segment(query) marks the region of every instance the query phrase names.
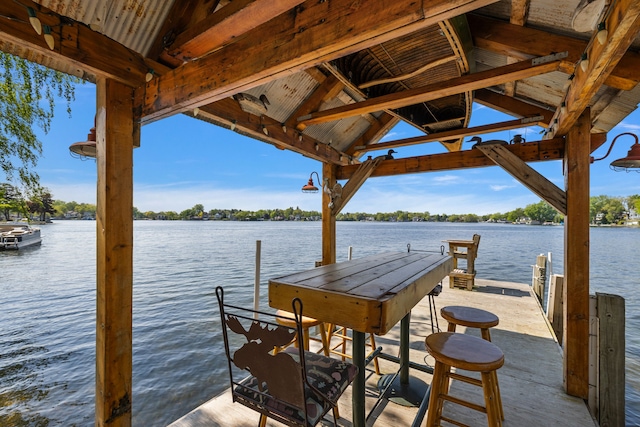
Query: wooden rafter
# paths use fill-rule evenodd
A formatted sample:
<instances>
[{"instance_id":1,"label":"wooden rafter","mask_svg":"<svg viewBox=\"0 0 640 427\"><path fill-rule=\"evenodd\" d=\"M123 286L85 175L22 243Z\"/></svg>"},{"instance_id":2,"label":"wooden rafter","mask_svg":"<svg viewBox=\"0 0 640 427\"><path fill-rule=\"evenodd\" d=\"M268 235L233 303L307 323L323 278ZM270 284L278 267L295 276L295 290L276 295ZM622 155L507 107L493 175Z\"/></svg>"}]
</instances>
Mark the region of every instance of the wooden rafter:
<instances>
[{"instance_id":1,"label":"wooden rafter","mask_svg":"<svg viewBox=\"0 0 640 427\"><path fill-rule=\"evenodd\" d=\"M347 154L358 158L363 152L357 148L364 147L377 143L390 130L401 120L391 114L382 114L377 118L375 123L370 126L359 138L352 142L351 146L346 151Z\"/></svg>"},{"instance_id":2,"label":"wooden rafter","mask_svg":"<svg viewBox=\"0 0 640 427\"><path fill-rule=\"evenodd\" d=\"M511 81L523 79L557 70L562 54L557 54L548 58L529 60L451 79L446 81L432 84L422 87L381 96L360 102L314 113L308 116L299 117L299 121L305 125L318 124L382 110L399 108L473 90L479 89Z\"/></svg>"},{"instance_id":3,"label":"wooden rafter","mask_svg":"<svg viewBox=\"0 0 640 427\"><path fill-rule=\"evenodd\" d=\"M331 164L340 164L345 165L349 163L349 157L346 153L342 153L329 146L306 135L301 135L291 127L283 127L281 123L266 116L261 117L244 112L236 101L231 98L227 98L222 100L199 108L197 117L203 118L218 125L229 128L233 126L236 132L246 135L252 138L267 142L281 149L288 149L319 161Z\"/></svg>"},{"instance_id":4,"label":"wooden rafter","mask_svg":"<svg viewBox=\"0 0 640 427\"><path fill-rule=\"evenodd\" d=\"M509 150L506 146L499 143L489 143L485 144L479 144L475 147L483 153L496 164L500 166L511 175L526 187L543 199L564 216L567 212L567 206L566 193L538 172L532 168Z\"/></svg>"},{"instance_id":5,"label":"wooden rafter","mask_svg":"<svg viewBox=\"0 0 640 427\"><path fill-rule=\"evenodd\" d=\"M580 59L588 43L571 37L551 34L544 31L512 24L474 14L468 14L467 17L476 47L509 56L524 59L529 57L546 55L552 52L567 51L568 55L561 64L561 70L571 75L574 71L575 65ZM625 52L618 65L605 80L605 84L618 89L627 90L632 90L640 80L640 75L636 72L640 67L640 54L633 52ZM621 13L626 15L630 12L626 11Z\"/></svg>"},{"instance_id":6,"label":"wooden rafter","mask_svg":"<svg viewBox=\"0 0 640 427\"><path fill-rule=\"evenodd\" d=\"M286 121L287 126L293 129L298 125L297 116L307 114L313 111L317 111L323 103L332 98L337 96L344 86L335 76L331 75L326 77L310 96L306 99ZM305 129L297 128L301 131Z\"/></svg>"},{"instance_id":7,"label":"wooden rafter","mask_svg":"<svg viewBox=\"0 0 640 427\"><path fill-rule=\"evenodd\" d=\"M572 81L565 98L565 108L558 108L554 116L554 121L557 125L551 127L547 136L560 135L565 135L576 122L584 110L588 107L591 100L615 69L618 63L640 31L640 2L629 0L619 0L612 4L605 22L608 33L608 38L605 44L601 45L594 34L585 52L589 61L586 71L582 71L582 66L576 67L575 76Z\"/></svg>"},{"instance_id":8,"label":"wooden rafter","mask_svg":"<svg viewBox=\"0 0 640 427\"><path fill-rule=\"evenodd\" d=\"M224 46L229 44L251 30L304 2L304 0L237 0L230 3L216 12L191 26L181 33L177 35L175 41L168 49L168 55L182 61L186 61L201 57Z\"/></svg>"},{"instance_id":9,"label":"wooden rafter","mask_svg":"<svg viewBox=\"0 0 640 427\"><path fill-rule=\"evenodd\" d=\"M511 8L510 23L516 25L523 26L526 24L530 5L530 0L511 0Z\"/></svg>"},{"instance_id":10,"label":"wooden rafter","mask_svg":"<svg viewBox=\"0 0 640 427\"><path fill-rule=\"evenodd\" d=\"M522 127L539 125L544 116L533 116L533 117L508 121L468 128L458 129L434 133L422 136L415 137L392 141L388 141L355 148L361 152L394 148L432 142L442 142L453 139L458 139L466 137L500 131L522 128Z\"/></svg>"},{"instance_id":11,"label":"wooden rafter","mask_svg":"<svg viewBox=\"0 0 640 427\"><path fill-rule=\"evenodd\" d=\"M168 66L175 68L183 62L168 55L166 49L174 43L177 35L181 33L192 24L204 18L215 10L221 0L216 0L211 4L205 0L185 0L174 2L171 9L161 27L147 54L149 58L159 61Z\"/></svg>"},{"instance_id":12,"label":"wooden rafter","mask_svg":"<svg viewBox=\"0 0 640 427\"><path fill-rule=\"evenodd\" d=\"M475 90L474 101L501 112L517 117L529 117L538 115L542 115L544 118L538 125L545 127L550 124L553 116L553 112L537 106L485 89Z\"/></svg>"},{"instance_id":13,"label":"wooden rafter","mask_svg":"<svg viewBox=\"0 0 640 427\"><path fill-rule=\"evenodd\" d=\"M337 215L369 177L382 160L379 156L378 158L371 159L364 162L359 165L355 172L348 181L342 188L341 196L335 200L332 209L332 215Z\"/></svg>"},{"instance_id":14,"label":"wooden rafter","mask_svg":"<svg viewBox=\"0 0 640 427\"><path fill-rule=\"evenodd\" d=\"M412 0L400 0L393 2L355 2L351 0L336 0L322 2L307 0L296 9L296 13L285 13L248 32L229 48L221 49L197 61L187 63L170 72L151 81L143 88L145 92L140 119L145 123L208 104L250 88L258 86L281 77L418 30L438 22L471 11L491 3L497 0L461 0L454 2L446 0L433 0L426 2L416 2Z\"/></svg>"},{"instance_id":15,"label":"wooden rafter","mask_svg":"<svg viewBox=\"0 0 640 427\"><path fill-rule=\"evenodd\" d=\"M462 151L396 159L383 161L372 173L370 177L386 176L452 170L491 166L496 165L480 151L472 149ZM525 162L530 162L562 160L565 150L565 139L560 137L541 141L508 145L507 149ZM340 180L349 179L357 169L358 165L339 166L336 178ZM602 145L606 138L606 134L591 134L591 148Z\"/></svg>"},{"instance_id":16,"label":"wooden rafter","mask_svg":"<svg viewBox=\"0 0 640 427\"><path fill-rule=\"evenodd\" d=\"M4 18L0 27L0 40L25 47L54 61L61 61L71 64L84 72L86 78L99 76L116 80L129 86L136 87L145 82L145 76L150 68L154 68L152 61L145 60L142 56L107 37L91 30L88 26L65 18L54 12L28 0L21 0L20 3L12 1L0 1L0 16L11 18ZM39 16L42 23L51 27L54 44L53 50L49 49L43 37L38 35L29 24L25 9L22 3L39 11Z\"/></svg>"}]
</instances>

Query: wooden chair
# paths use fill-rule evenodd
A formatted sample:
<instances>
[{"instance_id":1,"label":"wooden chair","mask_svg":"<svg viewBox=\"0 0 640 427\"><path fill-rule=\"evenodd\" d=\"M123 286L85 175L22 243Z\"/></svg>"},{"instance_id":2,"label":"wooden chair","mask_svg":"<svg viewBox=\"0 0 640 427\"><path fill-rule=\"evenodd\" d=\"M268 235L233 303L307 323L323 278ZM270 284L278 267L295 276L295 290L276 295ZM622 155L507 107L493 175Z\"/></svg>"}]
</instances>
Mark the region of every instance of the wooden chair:
<instances>
[{"instance_id":1,"label":"wooden chair","mask_svg":"<svg viewBox=\"0 0 640 427\"><path fill-rule=\"evenodd\" d=\"M497 346L490 342L474 336L450 332L440 332L428 336L425 342L427 350L436 361L429 400L427 419L427 427L439 426L444 421L458 425L465 425L442 414L444 401L448 401L460 405L482 412L486 414L489 427L497 427L502 426L502 420L501 413L497 405L497 377L495 373L504 363L504 354ZM449 382L452 378L483 387L484 406L450 395ZM452 373L451 368L480 372L481 380Z\"/></svg>"},{"instance_id":2,"label":"wooden chair","mask_svg":"<svg viewBox=\"0 0 640 427\"><path fill-rule=\"evenodd\" d=\"M445 240L449 245L449 250L448 254L453 257L453 268L449 275L450 288L461 287L471 290L473 289L476 274L475 267L475 261L481 236L474 233L472 240ZM465 268L458 264L459 259L467 260Z\"/></svg>"},{"instance_id":3,"label":"wooden chair","mask_svg":"<svg viewBox=\"0 0 640 427\"><path fill-rule=\"evenodd\" d=\"M302 301L297 298L292 301L293 313L296 321L294 329L274 322L260 319L273 319L272 314L252 310L225 303L223 287L216 287L216 294L219 307L233 401L260 413L260 426L265 426L267 417L289 426L316 426L329 410L336 408L338 400L357 374L358 368L350 363L304 350L303 345L297 348L289 347L284 351L275 353L273 348L284 346L303 334L302 325ZM334 411L334 425L337 425L337 417Z\"/></svg>"}]
</instances>

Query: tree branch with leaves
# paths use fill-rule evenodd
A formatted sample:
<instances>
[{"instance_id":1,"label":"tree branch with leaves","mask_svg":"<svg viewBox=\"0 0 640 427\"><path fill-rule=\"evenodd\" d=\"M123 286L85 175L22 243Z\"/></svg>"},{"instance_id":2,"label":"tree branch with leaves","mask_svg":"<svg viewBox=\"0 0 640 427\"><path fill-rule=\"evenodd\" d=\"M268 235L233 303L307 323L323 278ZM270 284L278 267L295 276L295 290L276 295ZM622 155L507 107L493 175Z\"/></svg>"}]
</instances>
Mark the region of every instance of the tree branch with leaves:
<instances>
[{"instance_id":1,"label":"tree branch with leaves","mask_svg":"<svg viewBox=\"0 0 640 427\"><path fill-rule=\"evenodd\" d=\"M67 101L67 113L71 115L71 102L75 100L75 85L81 83L81 79L42 66L4 52L0 52L0 116L2 120L0 124L0 167L7 181L15 186L19 185L24 188L33 191L39 188L39 177L35 169L39 158L42 154L42 142L38 139L34 128L38 127L46 134L49 130L54 114L55 100L60 97Z\"/></svg>"}]
</instances>

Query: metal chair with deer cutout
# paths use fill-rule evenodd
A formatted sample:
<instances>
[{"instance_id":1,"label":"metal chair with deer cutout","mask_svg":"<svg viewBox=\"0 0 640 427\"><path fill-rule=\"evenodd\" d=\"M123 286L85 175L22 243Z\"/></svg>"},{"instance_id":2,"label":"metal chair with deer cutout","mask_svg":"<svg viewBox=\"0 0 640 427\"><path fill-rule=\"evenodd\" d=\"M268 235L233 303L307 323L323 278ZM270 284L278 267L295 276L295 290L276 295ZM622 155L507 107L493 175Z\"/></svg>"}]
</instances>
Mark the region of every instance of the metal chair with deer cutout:
<instances>
[{"instance_id":1,"label":"metal chair with deer cutout","mask_svg":"<svg viewBox=\"0 0 640 427\"><path fill-rule=\"evenodd\" d=\"M267 417L289 426L316 426L330 409L337 408L338 399L359 372L356 366L348 362L307 351L302 346L298 348L290 347L281 352L274 352L274 348L288 344L297 336L302 336L302 301L297 298L291 302L296 321L295 327L282 326L272 320L273 314L256 311L225 303L223 287L216 287L216 294L220 310L225 349L228 364L233 401L246 406L260 413L260 426L265 426ZM338 422L334 413L334 426Z\"/></svg>"}]
</instances>

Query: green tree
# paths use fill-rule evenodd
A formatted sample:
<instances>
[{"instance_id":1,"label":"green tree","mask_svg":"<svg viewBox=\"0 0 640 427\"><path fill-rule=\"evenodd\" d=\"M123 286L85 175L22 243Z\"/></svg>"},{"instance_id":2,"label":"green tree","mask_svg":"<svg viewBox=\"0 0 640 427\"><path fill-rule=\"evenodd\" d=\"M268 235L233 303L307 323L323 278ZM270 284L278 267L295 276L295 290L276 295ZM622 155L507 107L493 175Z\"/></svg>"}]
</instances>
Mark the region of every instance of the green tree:
<instances>
[{"instance_id":1,"label":"green tree","mask_svg":"<svg viewBox=\"0 0 640 427\"><path fill-rule=\"evenodd\" d=\"M39 214L39 220L44 222L48 213L50 215L55 214L54 202L51 195L50 191L47 189L42 187L38 187L32 191L30 195L28 204L30 212Z\"/></svg>"},{"instance_id":2,"label":"green tree","mask_svg":"<svg viewBox=\"0 0 640 427\"><path fill-rule=\"evenodd\" d=\"M34 170L42 153L42 143L38 140L34 131L36 125L46 134L49 130L54 114L55 97L67 99L67 113L71 112L70 106L74 98L74 85L80 83L80 79L55 71L4 52L0 52L0 115L2 122L0 129L0 167L7 181L29 188L38 188L40 178Z\"/></svg>"},{"instance_id":3,"label":"green tree","mask_svg":"<svg viewBox=\"0 0 640 427\"><path fill-rule=\"evenodd\" d=\"M556 214L555 209L548 204L548 203L544 201L540 201L539 203L527 205L524 209L524 214L532 220L538 221L542 223L553 220Z\"/></svg>"},{"instance_id":4,"label":"green tree","mask_svg":"<svg viewBox=\"0 0 640 427\"><path fill-rule=\"evenodd\" d=\"M8 183L0 184L0 211L6 221L10 221L12 212L19 213L26 213L26 208L24 200L18 188Z\"/></svg>"}]
</instances>

